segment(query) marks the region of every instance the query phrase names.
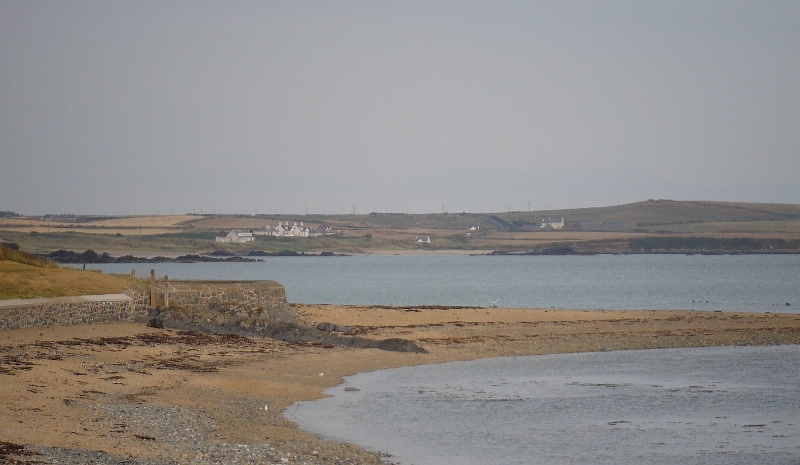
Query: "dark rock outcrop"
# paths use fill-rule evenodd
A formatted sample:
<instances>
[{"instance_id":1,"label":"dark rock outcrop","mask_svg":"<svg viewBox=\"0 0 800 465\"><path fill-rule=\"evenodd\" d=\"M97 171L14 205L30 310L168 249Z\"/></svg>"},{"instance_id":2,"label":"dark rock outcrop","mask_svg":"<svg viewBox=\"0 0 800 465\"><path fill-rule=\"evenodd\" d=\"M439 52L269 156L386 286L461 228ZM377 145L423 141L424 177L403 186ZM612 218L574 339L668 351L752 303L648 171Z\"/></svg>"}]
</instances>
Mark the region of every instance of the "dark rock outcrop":
<instances>
[{"instance_id":1,"label":"dark rock outcrop","mask_svg":"<svg viewBox=\"0 0 800 465\"><path fill-rule=\"evenodd\" d=\"M313 344L325 347L335 347L374 348L390 351L420 353L428 352L413 341L397 338L376 340L355 336L345 336L336 333L353 333L352 327L323 322L315 328L297 322L293 313L284 312L277 314L256 305L233 302L224 302L201 306L178 307L176 306L152 308L148 316L148 326L173 328L224 334L236 334L257 337L264 337L296 344Z\"/></svg>"},{"instance_id":2,"label":"dark rock outcrop","mask_svg":"<svg viewBox=\"0 0 800 465\"><path fill-rule=\"evenodd\" d=\"M351 333L353 332L353 328L349 326L340 325L328 322L322 322L317 325L316 328L321 331Z\"/></svg>"}]
</instances>

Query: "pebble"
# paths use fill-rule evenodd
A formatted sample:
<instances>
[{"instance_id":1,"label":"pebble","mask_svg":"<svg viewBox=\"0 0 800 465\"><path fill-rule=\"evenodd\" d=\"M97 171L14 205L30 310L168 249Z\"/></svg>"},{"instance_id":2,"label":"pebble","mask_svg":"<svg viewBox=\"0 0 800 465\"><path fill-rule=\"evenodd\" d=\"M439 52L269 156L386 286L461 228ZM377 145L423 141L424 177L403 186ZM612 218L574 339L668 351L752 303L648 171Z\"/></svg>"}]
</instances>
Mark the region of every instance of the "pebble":
<instances>
[{"instance_id":1,"label":"pebble","mask_svg":"<svg viewBox=\"0 0 800 465\"><path fill-rule=\"evenodd\" d=\"M37 454L8 457L16 461L10 463L121 465L273 465L288 463L311 465L336 464L357 464L372 465L389 464L377 454L346 445L333 442L320 443L299 439L282 441L278 444L267 442L256 444L230 444L215 442L214 432L219 426L215 420L207 415L175 406L156 406L144 404L131 404L109 396L101 403L87 403L82 406L97 415L100 426L125 439L140 438L143 447L154 447L162 451L169 451L164 458L145 458L116 455L102 451L57 447L26 446L26 450Z\"/></svg>"}]
</instances>

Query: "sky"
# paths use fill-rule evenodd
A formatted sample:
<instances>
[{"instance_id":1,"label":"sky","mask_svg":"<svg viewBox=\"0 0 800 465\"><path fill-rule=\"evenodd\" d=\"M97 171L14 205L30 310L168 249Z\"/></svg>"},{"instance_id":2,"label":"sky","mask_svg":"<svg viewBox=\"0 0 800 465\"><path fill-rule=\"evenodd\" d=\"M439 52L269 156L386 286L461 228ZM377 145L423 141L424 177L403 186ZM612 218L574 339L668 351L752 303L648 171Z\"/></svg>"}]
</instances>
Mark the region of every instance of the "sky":
<instances>
[{"instance_id":1,"label":"sky","mask_svg":"<svg viewBox=\"0 0 800 465\"><path fill-rule=\"evenodd\" d=\"M605 206L654 199L800 203L800 2L755 0L515 1L147 1L62 1L0 0L0 209L30 215L65 213L111 215L210 213L263 214L498 212Z\"/></svg>"}]
</instances>

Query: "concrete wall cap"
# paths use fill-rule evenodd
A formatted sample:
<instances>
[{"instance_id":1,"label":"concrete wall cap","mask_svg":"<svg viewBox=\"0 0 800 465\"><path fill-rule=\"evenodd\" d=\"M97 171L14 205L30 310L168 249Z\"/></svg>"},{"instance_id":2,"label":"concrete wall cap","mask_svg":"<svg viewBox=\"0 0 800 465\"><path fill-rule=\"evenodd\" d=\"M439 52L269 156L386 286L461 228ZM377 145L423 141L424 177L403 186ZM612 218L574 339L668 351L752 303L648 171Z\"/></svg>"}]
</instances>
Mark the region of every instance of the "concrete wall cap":
<instances>
[{"instance_id":1,"label":"concrete wall cap","mask_svg":"<svg viewBox=\"0 0 800 465\"><path fill-rule=\"evenodd\" d=\"M123 294L106 294L102 295L90 295L50 298L16 299L0 300L0 308L9 308L47 304L97 302L102 302L106 301L111 302L129 302L134 300L130 296Z\"/></svg>"}]
</instances>

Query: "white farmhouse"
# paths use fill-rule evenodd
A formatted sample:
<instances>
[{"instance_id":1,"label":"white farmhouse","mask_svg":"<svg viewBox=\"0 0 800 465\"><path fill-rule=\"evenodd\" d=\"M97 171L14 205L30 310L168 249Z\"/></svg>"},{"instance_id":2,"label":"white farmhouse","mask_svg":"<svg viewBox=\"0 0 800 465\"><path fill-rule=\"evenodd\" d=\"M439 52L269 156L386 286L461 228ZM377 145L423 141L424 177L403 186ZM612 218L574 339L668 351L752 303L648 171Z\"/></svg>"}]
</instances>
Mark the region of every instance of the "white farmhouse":
<instances>
[{"instance_id":1,"label":"white farmhouse","mask_svg":"<svg viewBox=\"0 0 800 465\"><path fill-rule=\"evenodd\" d=\"M309 228L304 226L302 222L298 225L297 221L290 227L288 222L284 225L281 221L279 223L272 232L272 236L289 237L309 237L311 233ZM266 228L269 229L269 226Z\"/></svg>"},{"instance_id":2,"label":"white farmhouse","mask_svg":"<svg viewBox=\"0 0 800 465\"><path fill-rule=\"evenodd\" d=\"M267 225L262 229L258 229L251 231L234 230L226 236L216 238L216 242L250 242L255 240L254 236L300 237L306 237L319 236L327 234L333 234L332 228L327 228L323 230L317 230L313 231L301 222L299 224L295 221L291 227L289 222L280 222L274 229Z\"/></svg>"},{"instance_id":3,"label":"white farmhouse","mask_svg":"<svg viewBox=\"0 0 800 465\"><path fill-rule=\"evenodd\" d=\"M225 236L221 237L217 236L215 239L216 242L233 243L242 243L251 242L255 239L252 233L248 231L237 230L233 230Z\"/></svg>"},{"instance_id":4,"label":"white farmhouse","mask_svg":"<svg viewBox=\"0 0 800 465\"><path fill-rule=\"evenodd\" d=\"M310 228L304 226L302 221L299 226L296 221L291 228L293 236L300 237L310 237Z\"/></svg>"},{"instance_id":5,"label":"white farmhouse","mask_svg":"<svg viewBox=\"0 0 800 465\"><path fill-rule=\"evenodd\" d=\"M564 220L562 217L560 221L551 221L549 218L546 222L543 218L540 228L541 229L558 230L563 228L564 226Z\"/></svg>"},{"instance_id":6,"label":"white farmhouse","mask_svg":"<svg viewBox=\"0 0 800 465\"><path fill-rule=\"evenodd\" d=\"M268 236L272 236L273 234L273 230L269 225L265 225L267 226L263 229L258 230L254 230L253 233L255 235Z\"/></svg>"}]
</instances>

